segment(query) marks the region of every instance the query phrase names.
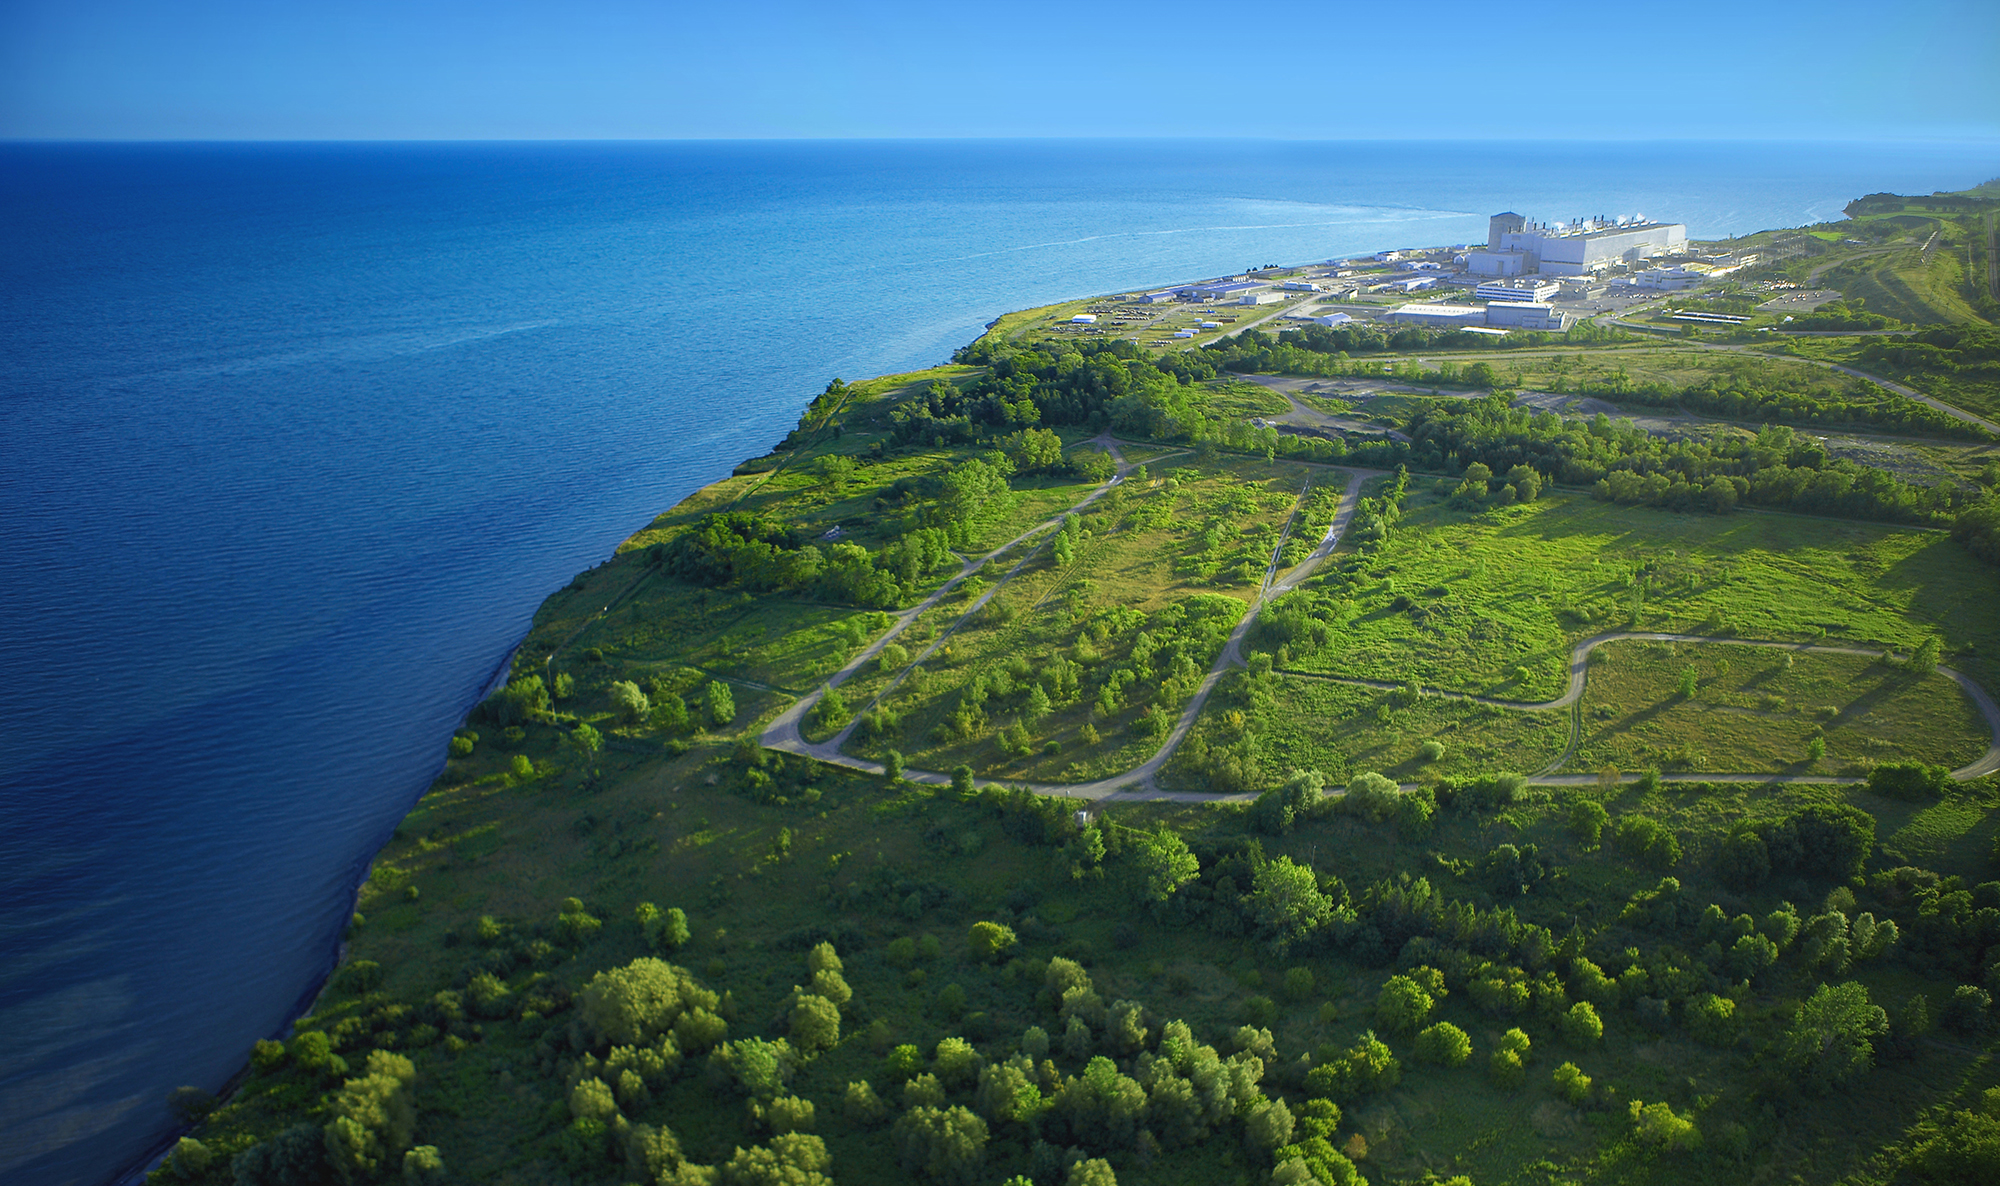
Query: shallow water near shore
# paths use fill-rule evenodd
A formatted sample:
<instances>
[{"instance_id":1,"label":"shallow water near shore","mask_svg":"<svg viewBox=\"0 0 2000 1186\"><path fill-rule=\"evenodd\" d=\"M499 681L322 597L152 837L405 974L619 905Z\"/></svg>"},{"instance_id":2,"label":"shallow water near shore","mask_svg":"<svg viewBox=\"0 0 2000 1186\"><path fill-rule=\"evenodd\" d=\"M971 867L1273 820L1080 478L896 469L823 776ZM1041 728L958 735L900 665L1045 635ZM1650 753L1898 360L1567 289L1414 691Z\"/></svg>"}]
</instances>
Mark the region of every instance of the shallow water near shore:
<instances>
[{"instance_id":1,"label":"shallow water near shore","mask_svg":"<svg viewBox=\"0 0 2000 1186\"><path fill-rule=\"evenodd\" d=\"M1708 238L1827 218L1863 192L1961 189L2000 172L1995 145L1559 145L917 142L761 144L0 146L0 675L0 717L12 725L0 759L0 1180L93 1183L134 1168L173 1131L164 1094L181 1083L219 1088L256 1039L280 1032L331 966L356 880L442 762L445 739L523 633L538 602L668 505L779 439L825 382L936 364L1001 312L1060 299L1388 247L1484 240L1486 215L1505 208L1548 219L1645 212Z\"/></svg>"}]
</instances>

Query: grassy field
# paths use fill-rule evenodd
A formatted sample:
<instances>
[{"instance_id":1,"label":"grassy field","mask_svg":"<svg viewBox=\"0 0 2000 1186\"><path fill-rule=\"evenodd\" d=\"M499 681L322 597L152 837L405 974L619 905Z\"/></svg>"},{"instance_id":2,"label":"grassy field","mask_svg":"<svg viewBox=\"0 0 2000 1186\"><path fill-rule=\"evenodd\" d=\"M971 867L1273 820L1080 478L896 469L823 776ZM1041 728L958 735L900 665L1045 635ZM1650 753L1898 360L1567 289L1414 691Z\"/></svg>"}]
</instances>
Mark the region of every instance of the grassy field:
<instances>
[{"instance_id":1,"label":"grassy field","mask_svg":"<svg viewBox=\"0 0 2000 1186\"><path fill-rule=\"evenodd\" d=\"M1963 985L1992 984L1988 908L1999 907L2000 780L1990 777L1920 801L1885 800L1858 786L1650 781L1525 790L1488 803L1442 779L1544 767L1568 745L1572 716L1410 694L1406 682L1521 701L1556 697L1577 639L1631 627L1903 649L1935 635L1950 665L2000 687L2000 609L1991 574L1940 533L1782 515L1680 516L1562 494L1473 516L1421 478L1380 546L1345 551L1293 597L1314 626L1225 679L1182 752L1233 755L1253 791L1303 766L1339 781L1367 769L1424 786L1437 810L1378 823L1313 799L1282 820L1265 805L1109 801L1095 805L895 782L757 747L760 728L887 626L889 612L671 578L652 550L710 511L731 506L876 546L896 534L874 494L978 453L879 449L895 394L966 369L867 383L841 423L692 496L545 603L515 669L574 682L546 711L468 721L431 790L396 831L363 884L341 969L300 1026L346 1063L314 1066L310 1041L260 1051L238 1090L194 1130L209 1158L155 1170L153 1186L260 1184L253 1147L322 1159L354 1130L328 1124L368 1091L371 1051L410 1058L411 1141L436 1148L452 1179L524 1186L780 1179L640 1164L642 1125L670 1130L681 1158L705 1168L781 1144L739 1074L694 1035L650 1072L621 1078L607 1060L639 1058L593 1031L592 978L657 954L706 987L731 1042L792 1036L812 945L834 944L851 994L827 1049L768 1064L840 1182L1063 1180L1065 1150L1109 1160L1123 1186L1266 1186L1274 1166L1255 1136L1278 1100L1300 1118L1346 1050L1373 1031L1398 1061L1401 1078L1346 1094L1325 1138L1379 1185L1463 1175L1488 1183L1897 1182L1910 1127L2000 1081L1993 1027L1877 1038L1868 1071L1831 1095L1806 1092L1781 1061L1800 1004L1823 985L1854 983L1903 1023L1915 993L1939 1016ZM1111 488L1058 549L1037 537L946 597L900 639L911 655L943 638L851 750L903 749L913 765L1072 781L1125 770L1150 754L1249 603L1304 486L1310 522L1326 522L1343 470L1132 449L1149 474ZM1984 727L1952 685L1867 659L1749 647L1617 643L1590 669L1574 771L1606 765L1835 774L1902 757L1957 764L1985 747ZM936 1069L944 1105L987 1117L966 1172L929 1175L902 1158L892 1119L928 1095L916 1069ZM1170 1093L1138 1082L1191 1053L1160 1041L1173 1020L1235 1064L1211 1132L1177 1144ZM1472 1046L1465 1066L1431 1065L1384 1011L1391 976L1439 969L1430 1021L1457 1025ZM970 547L994 547L1082 496L1082 483L1038 477L991 503ZM694 706L718 677L734 690L733 719L626 723L613 712L610 684L629 679ZM1836 840L1782 846L1801 811L1846 821L1855 868L1811 866ZM1859 935L1863 913L1903 928L1881 955L1792 936L1782 920ZM1661 1150L1632 1119L1636 1102L1665 1103L1700 1133L1698 1148ZM1034 1092L980 1093L977 1072L1026 1053ZM639 921L642 903L686 911L686 942L657 947ZM1746 880L1736 858L1745 827L1769 830L1771 868ZM1768 963L1746 972L1732 962L1748 933L1781 935ZM1602 1039L1566 1035L1569 1001L1597 1000ZM1528 1041L1518 1082L1488 1066L1514 1029ZM1580 1102L1555 1091L1551 1072L1568 1060L1595 1080ZM857 711L899 668L860 671L845 691ZM833 451L857 460L846 488L828 488L815 461ZM1041 549L984 611L960 621L1017 557ZM939 1042L968 1042L974 1072L953 1078ZM1718 1033L1697 1026L1696 1008L1726 1000L1735 1011ZM872 1119L847 1103L864 1081L888 1107ZM973 944L989 922L1014 940L990 959ZM1177 758L1165 781L1192 787L1208 772ZM1054 689L1046 716L1024 720L1030 689ZM924 576L917 597L959 571L955 559ZM595 754L576 744L582 720L605 734ZM1090 979L1064 995L1061 957ZM1268 398L1230 384L1216 399Z\"/></svg>"},{"instance_id":2,"label":"grassy field","mask_svg":"<svg viewBox=\"0 0 2000 1186\"><path fill-rule=\"evenodd\" d=\"M1158 744L1154 718L1169 720L1194 687L1184 671L1161 696L1141 685L1109 710L1090 693L1106 665L1115 666L1160 617L1197 594L1219 594L1235 601L1222 630L1234 624L1259 581L1302 487L1329 474L1299 465L1223 457L1201 466L1169 461L1142 486L1121 486L1081 521L1084 534L1067 568L1045 555L1003 588L986 607L954 628L949 640L883 703L890 726L864 728L855 750L873 756L895 747L921 768L943 770L963 762L982 772L1055 781L1080 781L1115 773L1138 763ZM1024 717L1015 701L1041 672L1057 661L1076 665L1075 692L1055 698L1045 718ZM992 707L966 713L960 707L974 683L995 688ZM1018 722L1027 735L1012 755L996 742L995 732ZM1214 648L1178 655L1197 677L1214 661Z\"/></svg>"},{"instance_id":3,"label":"grassy field","mask_svg":"<svg viewBox=\"0 0 2000 1186\"><path fill-rule=\"evenodd\" d=\"M1868 658L1737 646L1626 642L1601 647L1602 661L1592 665L1582 706L1583 732L1572 766L1577 770L1660 768L1673 771L1858 774L1877 762L1915 760L1957 768L1985 754L1991 735L1976 707L1943 675L1918 676ZM1690 667L1698 674L1695 694L1682 697L1677 685ZM1814 737L1823 739L1824 757L1812 760L1807 750Z\"/></svg>"},{"instance_id":4,"label":"grassy field","mask_svg":"<svg viewBox=\"0 0 2000 1186\"><path fill-rule=\"evenodd\" d=\"M1360 678L1419 681L1426 686L1522 701L1551 700L1564 689L1569 649L1580 639L1607 629L1644 629L1793 641L1815 639L1906 649L1932 632L1974 677L1994 687L2000 643L2000 605L1990 596L1990 575L1941 533L1786 515L1681 516L1565 495L1546 496L1534 504L1476 514L1453 509L1442 495L1428 490L1411 498L1403 523L1377 553L1342 556L1332 570L1292 595L1333 626L1326 645L1295 647L1279 666Z\"/></svg>"},{"instance_id":5,"label":"grassy field","mask_svg":"<svg viewBox=\"0 0 2000 1186\"><path fill-rule=\"evenodd\" d=\"M1204 770L1188 758L1204 744L1215 748L1235 745L1245 734L1255 738L1260 771L1266 783L1278 782L1292 769L1317 770L1338 784L1365 770L1383 773L1402 781L1503 771L1534 772L1561 756L1569 736L1569 713L1518 711L1432 697L1408 703L1395 693L1280 672L1272 677L1269 692L1246 705L1220 698L1206 706L1196 728L1197 745L1184 747L1166 769L1167 784L1179 789L1212 789ZM1419 750L1433 739L1445 748L1442 758L1428 761Z\"/></svg>"}]
</instances>

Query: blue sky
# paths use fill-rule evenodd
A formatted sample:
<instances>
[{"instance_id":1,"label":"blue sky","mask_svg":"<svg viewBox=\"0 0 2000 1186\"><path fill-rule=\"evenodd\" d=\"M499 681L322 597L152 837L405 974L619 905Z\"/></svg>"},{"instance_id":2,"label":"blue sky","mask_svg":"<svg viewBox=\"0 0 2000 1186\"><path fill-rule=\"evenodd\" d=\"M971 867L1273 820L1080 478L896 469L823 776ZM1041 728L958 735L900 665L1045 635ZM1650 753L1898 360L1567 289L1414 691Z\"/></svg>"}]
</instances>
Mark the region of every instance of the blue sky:
<instances>
[{"instance_id":1,"label":"blue sky","mask_svg":"<svg viewBox=\"0 0 2000 1186\"><path fill-rule=\"evenodd\" d=\"M2000 1L1916 0L1568 5L1435 0L1065 3L646 3L623 0L523 3L510 0L0 0L0 138L327 139L1262 136L1301 139L1440 138L2000 138ZM1525 86L1520 100L1491 99L1482 82Z\"/></svg>"}]
</instances>

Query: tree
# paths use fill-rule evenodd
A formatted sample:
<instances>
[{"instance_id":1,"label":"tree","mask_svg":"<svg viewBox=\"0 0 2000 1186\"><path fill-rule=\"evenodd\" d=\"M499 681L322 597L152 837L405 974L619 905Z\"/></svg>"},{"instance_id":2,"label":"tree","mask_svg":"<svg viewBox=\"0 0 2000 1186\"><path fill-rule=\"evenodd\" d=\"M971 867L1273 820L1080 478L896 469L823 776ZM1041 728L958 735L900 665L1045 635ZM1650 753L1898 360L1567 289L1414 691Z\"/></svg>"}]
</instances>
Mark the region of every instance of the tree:
<instances>
[{"instance_id":1,"label":"tree","mask_svg":"<svg viewBox=\"0 0 2000 1186\"><path fill-rule=\"evenodd\" d=\"M1593 1080L1572 1062L1564 1062L1555 1069L1552 1076L1552 1082L1557 1093L1574 1106L1581 1106L1588 1100Z\"/></svg>"},{"instance_id":2,"label":"tree","mask_svg":"<svg viewBox=\"0 0 2000 1186\"><path fill-rule=\"evenodd\" d=\"M1153 833L1142 833L1130 847L1128 859L1140 883L1144 899L1153 903L1164 903L1183 886L1199 878L1199 862L1178 833L1162 823Z\"/></svg>"},{"instance_id":3,"label":"tree","mask_svg":"<svg viewBox=\"0 0 2000 1186\"><path fill-rule=\"evenodd\" d=\"M1564 1014L1560 1026L1564 1040L1573 1046L1584 1047L1595 1045L1602 1039L1604 1026L1594 1006L1589 1001L1578 1001Z\"/></svg>"},{"instance_id":4,"label":"tree","mask_svg":"<svg viewBox=\"0 0 2000 1186\"><path fill-rule=\"evenodd\" d=\"M1469 1037L1462 1029L1448 1022L1440 1022L1423 1029L1416 1037L1416 1056L1419 1060L1446 1066L1462 1066L1470 1057L1472 1047Z\"/></svg>"},{"instance_id":5,"label":"tree","mask_svg":"<svg viewBox=\"0 0 2000 1186\"><path fill-rule=\"evenodd\" d=\"M1333 902L1318 889L1317 879L1311 867L1295 864L1289 857L1281 856L1258 867L1255 873L1252 903L1256 918L1281 951L1309 939L1331 919Z\"/></svg>"},{"instance_id":6,"label":"tree","mask_svg":"<svg viewBox=\"0 0 2000 1186\"><path fill-rule=\"evenodd\" d=\"M649 942L656 950L671 952L686 944L691 936L686 913L679 907L672 907L662 913L650 903L642 903L634 911Z\"/></svg>"},{"instance_id":7,"label":"tree","mask_svg":"<svg viewBox=\"0 0 2000 1186\"><path fill-rule=\"evenodd\" d=\"M830 453L821 456L816 460L814 468L822 489L832 496L837 497L841 495L858 467L854 458L845 454Z\"/></svg>"},{"instance_id":8,"label":"tree","mask_svg":"<svg viewBox=\"0 0 2000 1186\"><path fill-rule=\"evenodd\" d=\"M1634 1099L1629 1106L1629 1115L1633 1122L1635 1135L1641 1142L1677 1151L1699 1147L1701 1143L1700 1135L1691 1118L1676 1114L1667 1103L1646 1104Z\"/></svg>"},{"instance_id":9,"label":"tree","mask_svg":"<svg viewBox=\"0 0 2000 1186\"><path fill-rule=\"evenodd\" d=\"M616 681L610 685L610 697L614 706L628 724L636 724L644 720L651 710L650 700L634 681Z\"/></svg>"},{"instance_id":10,"label":"tree","mask_svg":"<svg viewBox=\"0 0 2000 1186\"><path fill-rule=\"evenodd\" d=\"M1989 1186L2000 1179L2000 1088L1988 1088L1966 1109L1922 1122L1913 1134L1912 1149L1906 1163L1922 1181L1947 1186Z\"/></svg>"},{"instance_id":11,"label":"tree","mask_svg":"<svg viewBox=\"0 0 2000 1186\"><path fill-rule=\"evenodd\" d=\"M411 1147L415 1124L415 1109L410 1086L416 1076L412 1061L385 1050L370 1051L364 1074L346 1082L332 1105L332 1118L324 1130L328 1160L344 1182L364 1183L380 1175L388 1166L401 1166L403 1154Z\"/></svg>"},{"instance_id":12,"label":"tree","mask_svg":"<svg viewBox=\"0 0 2000 1186\"><path fill-rule=\"evenodd\" d=\"M1815 1090L1826 1091L1868 1071L1873 1066L1873 1041L1888 1031L1887 1013L1870 1002L1865 986L1852 981L1837 985L1823 985L1798 1009L1790 1028L1780 1041L1780 1061L1788 1073Z\"/></svg>"},{"instance_id":13,"label":"tree","mask_svg":"<svg viewBox=\"0 0 2000 1186\"><path fill-rule=\"evenodd\" d=\"M598 972L578 994L579 1013L585 1025L600 1045L643 1046L676 1025L686 1010L715 1010L719 999L681 969L656 958L642 957L622 967Z\"/></svg>"},{"instance_id":14,"label":"tree","mask_svg":"<svg viewBox=\"0 0 2000 1186\"><path fill-rule=\"evenodd\" d=\"M1594 799L1582 798L1574 802L1569 813L1568 825L1572 833L1586 845L1595 846L1600 842L1602 830L1608 819L1608 813L1603 804Z\"/></svg>"},{"instance_id":15,"label":"tree","mask_svg":"<svg viewBox=\"0 0 2000 1186\"><path fill-rule=\"evenodd\" d=\"M1435 1004L1433 996L1425 987L1409 976L1399 975L1390 978L1378 994L1375 1013L1376 1026L1394 1033L1413 1033L1423 1026Z\"/></svg>"},{"instance_id":16,"label":"tree","mask_svg":"<svg viewBox=\"0 0 2000 1186\"><path fill-rule=\"evenodd\" d=\"M1245 1143L1258 1152L1268 1152L1290 1143L1295 1127L1295 1120L1283 1099L1272 1099L1253 1105L1244 1117Z\"/></svg>"},{"instance_id":17,"label":"tree","mask_svg":"<svg viewBox=\"0 0 2000 1186\"><path fill-rule=\"evenodd\" d=\"M974 788L974 777L973 772L969 765L961 764L954 767L950 773L952 791L961 796L969 795Z\"/></svg>"},{"instance_id":18,"label":"tree","mask_svg":"<svg viewBox=\"0 0 2000 1186\"><path fill-rule=\"evenodd\" d=\"M937 1181L948 1183L970 1183L976 1180L983 1161L988 1132L985 1121L961 1105L948 1108L922 1105L909 1109L893 1127L893 1136L906 1169L923 1172Z\"/></svg>"},{"instance_id":19,"label":"tree","mask_svg":"<svg viewBox=\"0 0 2000 1186\"><path fill-rule=\"evenodd\" d=\"M429 1145L421 1145L409 1149L403 1157L402 1172L406 1186L440 1186L448 1180L446 1167L437 1147Z\"/></svg>"},{"instance_id":20,"label":"tree","mask_svg":"<svg viewBox=\"0 0 2000 1186\"><path fill-rule=\"evenodd\" d=\"M1016 474L1027 475L1045 472L1062 464L1062 443L1059 435L1049 429L1029 428L1002 437L997 443L1012 464Z\"/></svg>"},{"instance_id":21,"label":"tree","mask_svg":"<svg viewBox=\"0 0 2000 1186\"><path fill-rule=\"evenodd\" d=\"M900 751L891 749L884 754L884 779L892 785L899 784L904 778L904 757Z\"/></svg>"},{"instance_id":22,"label":"tree","mask_svg":"<svg viewBox=\"0 0 2000 1186\"><path fill-rule=\"evenodd\" d=\"M773 1137L767 1146L754 1146L748 1149L738 1148L727 1163L722 1166L720 1180L731 1186L833 1186L833 1180L827 1172L831 1166L831 1159L821 1138L807 1133L786 1133ZM710 1178L677 1178L675 1182L714 1181Z\"/></svg>"},{"instance_id":23,"label":"tree","mask_svg":"<svg viewBox=\"0 0 2000 1186\"><path fill-rule=\"evenodd\" d=\"M579 755L581 759L587 763L602 749L603 741L602 734L587 722L580 722L566 737L566 741Z\"/></svg>"},{"instance_id":24,"label":"tree","mask_svg":"<svg viewBox=\"0 0 2000 1186\"><path fill-rule=\"evenodd\" d=\"M790 1034L794 1045L807 1055L830 1049L840 1041L840 1009L831 1001L815 994L801 994L794 999L790 1015Z\"/></svg>"},{"instance_id":25,"label":"tree","mask_svg":"<svg viewBox=\"0 0 2000 1186\"><path fill-rule=\"evenodd\" d=\"M1093 1158L1078 1161L1072 1164L1064 1180L1063 1186L1118 1186L1115 1173L1110 1163L1102 1159Z\"/></svg>"},{"instance_id":26,"label":"tree","mask_svg":"<svg viewBox=\"0 0 2000 1186\"><path fill-rule=\"evenodd\" d=\"M973 924L969 933L969 942L974 959L983 962L997 959L1016 944L1017 938L1012 928L989 920Z\"/></svg>"},{"instance_id":27,"label":"tree","mask_svg":"<svg viewBox=\"0 0 2000 1186\"><path fill-rule=\"evenodd\" d=\"M727 684L720 680L712 680L705 689L706 706L711 723L717 727L726 726L733 722L737 711L731 690Z\"/></svg>"}]
</instances>

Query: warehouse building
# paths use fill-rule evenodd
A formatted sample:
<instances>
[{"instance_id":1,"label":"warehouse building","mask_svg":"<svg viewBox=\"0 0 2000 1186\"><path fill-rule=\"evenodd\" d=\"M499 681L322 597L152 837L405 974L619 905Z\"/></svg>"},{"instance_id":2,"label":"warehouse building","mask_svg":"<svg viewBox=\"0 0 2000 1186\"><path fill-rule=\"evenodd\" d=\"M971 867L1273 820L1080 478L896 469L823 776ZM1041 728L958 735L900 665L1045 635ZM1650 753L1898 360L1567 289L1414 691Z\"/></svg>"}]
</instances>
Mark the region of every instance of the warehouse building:
<instances>
[{"instance_id":1,"label":"warehouse building","mask_svg":"<svg viewBox=\"0 0 2000 1186\"><path fill-rule=\"evenodd\" d=\"M1381 316L1381 320L1396 324L1448 329L1485 325L1486 319L1486 308L1479 306L1439 303L1435 304L1406 304Z\"/></svg>"},{"instance_id":2,"label":"warehouse building","mask_svg":"<svg viewBox=\"0 0 2000 1186\"><path fill-rule=\"evenodd\" d=\"M1571 315L1554 309L1548 304L1533 302L1501 302L1493 302L1485 307L1485 324L1491 327L1515 328L1559 332L1569 329Z\"/></svg>"}]
</instances>

